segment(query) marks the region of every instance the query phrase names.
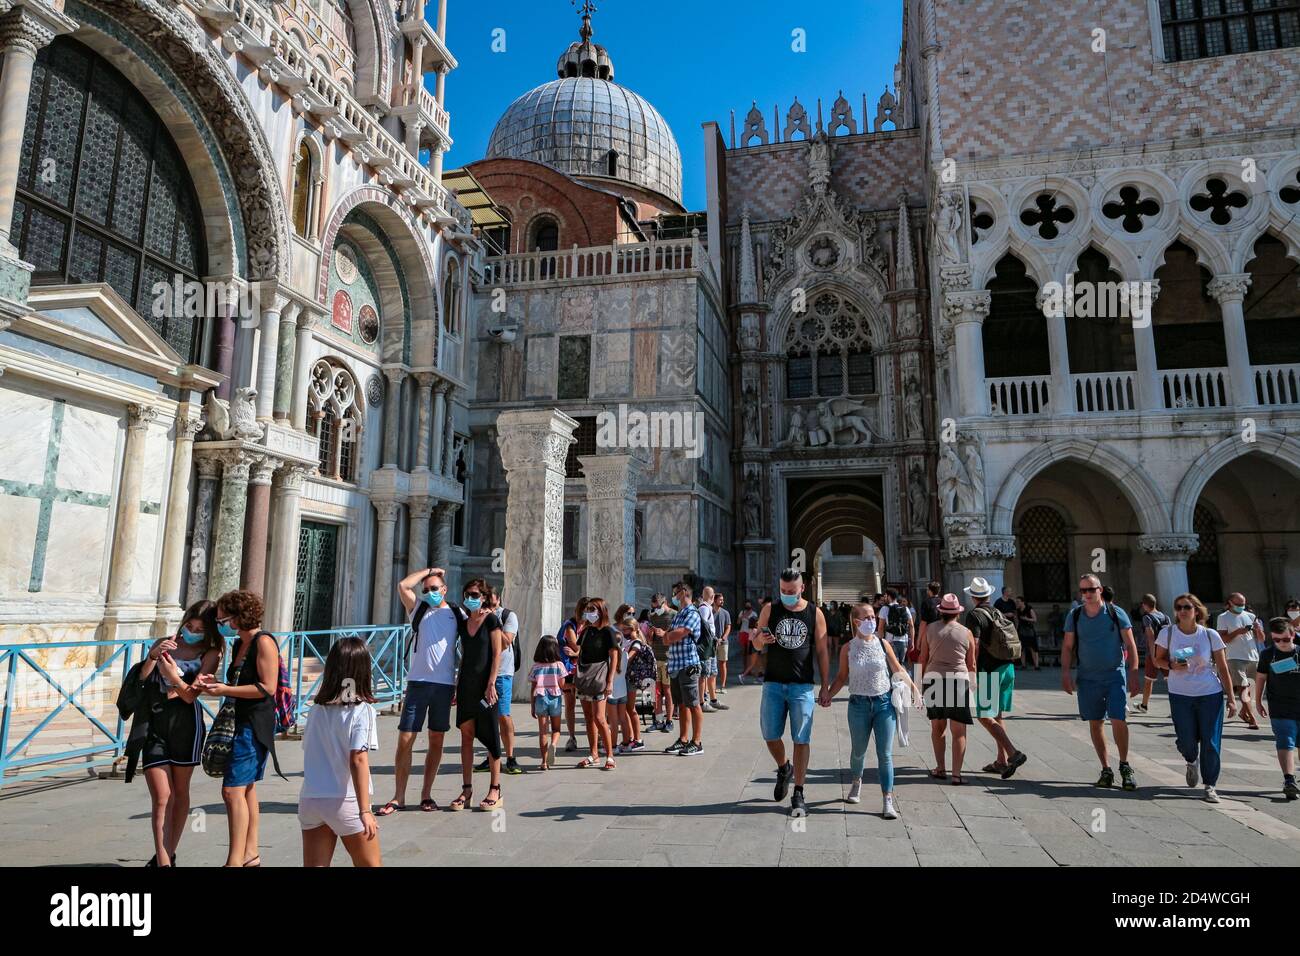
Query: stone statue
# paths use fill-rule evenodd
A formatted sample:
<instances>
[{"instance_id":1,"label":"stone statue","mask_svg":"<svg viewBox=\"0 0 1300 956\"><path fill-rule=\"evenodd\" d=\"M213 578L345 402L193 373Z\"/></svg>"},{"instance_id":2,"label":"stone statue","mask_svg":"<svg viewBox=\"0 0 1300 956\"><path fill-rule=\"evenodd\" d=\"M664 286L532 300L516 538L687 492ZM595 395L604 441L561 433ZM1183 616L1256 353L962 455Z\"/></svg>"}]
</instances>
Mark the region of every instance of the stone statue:
<instances>
[{"instance_id":1,"label":"stone statue","mask_svg":"<svg viewBox=\"0 0 1300 956\"><path fill-rule=\"evenodd\" d=\"M819 447L832 443L832 437L823 427L820 417L820 406L808 410L806 419L807 431L807 444L811 447Z\"/></svg>"},{"instance_id":2,"label":"stone statue","mask_svg":"<svg viewBox=\"0 0 1300 956\"><path fill-rule=\"evenodd\" d=\"M908 496L911 527L914 532L928 531L930 514L929 497L926 488L924 467L918 462L914 462L909 472Z\"/></svg>"},{"instance_id":3,"label":"stone statue","mask_svg":"<svg viewBox=\"0 0 1300 956\"><path fill-rule=\"evenodd\" d=\"M791 412L789 428L782 444L783 447L805 447L808 443L808 436L805 428L803 412L798 408L794 408Z\"/></svg>"},{"instance_id":4,"label":"stone statue","mask_svg":"<svg viewBox=\"0 0 1300 956\"><path fill-rule=\"evenodd\" d=\"M947 514L969 513L978 511L973 488L965 467L958 457L951 442L941 442L938 469L938 481L940 502Z\"/></svg>"},{"instance_id":5,"label":"stone statue","mask_svg":"<svg viewBox=\"0 0 1300 956\"><path fill-rule=\"evenodd\" d=\"M971 484L972 495L975 503L974 511L982 511L985 507L985 487L983 462L977 438L971 437L966 439L963 445L963 457L967 474Z\"/></svg>"},{"instance_id":6,"label":"stone statue","mask_svg":"<svg viewBox=\"0 0 1300 956\"><path fill-rule=\"evenodd\" d=\"M916 338L920 333L920 316L915 306L910 303L905 303L900 306L899 327L899 333L901 338Z\"/></svg>"},{"instance_id":7,"label":"stone statue","mask_svg":"<svg viewBox=\"0 0 1300 956\"><path fill-rule=\"evenodd\" d=\"M257 424L254 398L257 396L257 389L250 387L242 387L236 390L235 395L230 404L231 433L229 437L246 440L255 440L261 438L262 428Z\"/></svg>"},{"instance_id":8,"label":"stone statue","mask_svg":"<svg viewBox=\"0 0 1300 956\"><path fill-rule=\"evenodd\" d=\"M746 478L746 487L744 503L744 512L747 536L762 536L762 509L761 490L758 471L750 471Z\"/></svg>"},{"instance_id":9,"label":"stone statue","mask_svg":"<svg viewBox=\"0 0 1300 956\"><path fill-rule=\"evenodd\" d=\"M942 260L946 265L959 265L962 259L961 232L963 222L962 205L962 197L959 192L953 191L944 194L939 204L937 212L938 224L938 238Z\"/></svg>"},{"instance_id":10,"label":"stone statue","mask_svg":"<svg viewBox=\"0 0 1300 956\"><path fill-rule=\"evenodd\" d=\"M831 151L829 142L824 132L820 132L811 140L808 165L809 184L811 189L819 195L825 192L829 186L831 175Z\"/></svg>"},{"instance_id":11,"label":"stone statue","mask_svg":"<svg viewBox=\"0 0 1300 956\"><path fill-rule=\"evenodd\" d=\"M918 438L923 436L924 428L921 391L919 382L916 376L910 374L904 384L904 404L906 436L912 438Z\"/></svg>"},{"instance_id":12,"label":"stone statue","mask_svg":"<svg viewBox=\"0 0 1300 956\"><path fill-rule=\"evenodd\" d=\"M820 422L832 447L841 444L837 437L838 433L849 432L850 436L843 444L853 446L870 444L873 438L873 434L867 420L868 411L861 403L845 398L823 400L817 408Z\"/></svg>"},{"instance_id":13,"label":"stone statue","mask_svg":"<svg viewBox=\"0 0 1300 956\"><path fill-rule=\"evenodd\" d=\"M225 440L230 432L230 415L228 403L216 397L216 389L211 389L206 394L204 402L204 416L207 422L204 432L211 440L220 441Z\"/></svg>"},{"instance_id":14,"label":"stone statue","mask_svg":"<svg viewBox=\"0 0 1300 956\"><path fill-rule=\"evenodd\" d=\"M743 403L744 440L746 445L756 445L760 443L760 408L757 390L752 382L745 384L742 397Z\"/></svg>"}]
</instances>

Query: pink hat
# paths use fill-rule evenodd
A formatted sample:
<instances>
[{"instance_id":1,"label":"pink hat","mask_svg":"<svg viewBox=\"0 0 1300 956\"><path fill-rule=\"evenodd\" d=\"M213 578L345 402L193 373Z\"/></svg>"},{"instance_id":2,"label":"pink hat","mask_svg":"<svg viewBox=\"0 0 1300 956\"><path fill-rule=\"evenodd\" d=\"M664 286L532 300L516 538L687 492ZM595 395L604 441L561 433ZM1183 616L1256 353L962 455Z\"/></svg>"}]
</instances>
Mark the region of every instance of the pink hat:
<instances>
[{"instance_id":1,"label":"pink hat","mask_svg":"<svg viewBox=\"0 0 1300 956\"><path fill-rule=\"evenodd\" d=\"M946 593L937 607L940 613L957 613L964 609L959 600L955 594L951 593Z\"/></svg>"}]
</instances>

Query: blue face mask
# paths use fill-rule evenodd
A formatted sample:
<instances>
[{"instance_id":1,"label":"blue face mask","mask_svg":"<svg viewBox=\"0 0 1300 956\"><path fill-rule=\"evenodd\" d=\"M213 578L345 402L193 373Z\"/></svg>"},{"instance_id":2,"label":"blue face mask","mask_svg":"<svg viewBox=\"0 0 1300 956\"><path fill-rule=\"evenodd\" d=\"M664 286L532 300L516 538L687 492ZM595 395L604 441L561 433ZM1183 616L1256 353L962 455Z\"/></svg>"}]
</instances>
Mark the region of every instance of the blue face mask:
<instances>
[{"instance_id":1,"label":"blue face mask","mask_svg":"<svg viewBox=\"0 0 1300 956\"><path fill-rule=\"evenodd\" d=\"M781 593L780 598L783 604L787 607L793 607L800 601L800 594L789 595L791 594Z\"/></svg>"},{"instance_id":2,"label":"blue face mask","mask_svg":"<svg viewBox=\"0 0 1300 956\"><path fill-rule=\"evenodd\" d=\"M466 608L472 612L479 610L482 605L482 598L466 598L463 603Z\"/></svg>"},{"instance_id":3,"label":"blue face mask","mask_svg":"<svg viewBox=\"0 0 1300 956\"><path fill-rule=\"evenodd\" d=\"M437 591L430 591L421 595L422 600L430 606L436 608L442 603L443 597L442 593Z\"/></svg>"},{"instance_id":4,"label":"blue face mask","mask_svg":"<svg viewBox=\"0 0 1300 956\"><path fill-rule=\"evenodd\" d=\"M182 626L181 633L181 637L186 644L193 645L200 643L204 638L203 634L191 632L188 628Z\"/></svg>"},{"instance_id":5,"label":"blue face mask","mask_svg":"<svg viewBox=\"0 0 1300 956\"><path fill-rule=\"evenodd\" d=\"M1239 614L1243 613L1245 609L1244 605L1234 605L1230 608L1235 614Z\"/></svg>"},{"instance_id":6,"label":"blue face mask","mask_svg":"<svg viewBox=\"0 0 1300 956\"><path fill-rule=\"evenodd\" d=\"M224 638L231 639L238 636L238 632L233 626L228 623L223 622L218 624L218 628L220 635Z\"/></svg>"},{"instance_id":7,"label":"blue face mask","mask_svg":"<svg viewBox=\"0 0 1300 956\"><path fill-rule=\"evenodd\" d=\"M680 608L680 602L677 596L675 594L671 599L671 603L673 607Z\"/></svg>"}]
</instances>

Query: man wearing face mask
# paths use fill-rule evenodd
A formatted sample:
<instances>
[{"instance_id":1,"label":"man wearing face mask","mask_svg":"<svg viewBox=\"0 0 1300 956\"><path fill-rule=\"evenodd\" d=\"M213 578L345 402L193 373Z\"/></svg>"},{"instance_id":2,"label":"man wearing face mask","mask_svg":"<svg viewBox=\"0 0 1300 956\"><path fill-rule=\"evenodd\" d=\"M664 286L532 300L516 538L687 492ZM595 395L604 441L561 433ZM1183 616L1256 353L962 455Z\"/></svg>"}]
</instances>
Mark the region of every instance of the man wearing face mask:
<instances>
[{"instance_id":1,"label":"man wearing face mask","mask_svg":"<svg viewBox=\"0 0 1300 956\"><path fill-rule=\"evenodd\" d=\"M780 576L780 604L765 607L759 617L751 643L766 650L766 675L760 709L761 732L777 765L774 800L782 802L793 777L794 791L791 800L790 817L804 817L807 813L804 791L814 712L816 705L829 706L828 682L829 670L826 621L821 611L804 598L804 582L800 571L786 569ZM786 756L784 734L788 715L795 752L793 766ZM821 697L814 693L814 658L821 682Z\"/></svg>"},{"instance_id":2,"label":"man wearing face mask","mask_svg":"<svg viewBox=\"0 0 1300 956\"><path fill-rule=\"evenodd\" d=\"M428 749L425 760L420 809L429 813L439 808L430 794L441 760L445 733L451 728L451 714L457 675L456 646L458 618L455 611L446 599L445 571L439 567L417 570L399 583L399 596L411 622L413 632L406 650L410 658L407 684L403 700L394 768L395 796L376 813L382 818L405 808L405 791L410 772L414 744L428 717Z\"/></svg>"},{"instance_id":3,"label":"man wearing face mask","mask_svg":"<svg viewBox=\"0 0 1300 956\"><path fill-rule=\"evenodd\" d=\"M1239 592L1234 592L1228 596L1228 609L1220 614L1215 626L1227 648L1227 660L1234 691L1240 701L1240 717L1254 730L1259 728L1247 690L1255 680L1259 655L1256 641L1263 641L1263 629L1256 615L1248 610L1245 595Z\"/></svg>"}]
</instances>

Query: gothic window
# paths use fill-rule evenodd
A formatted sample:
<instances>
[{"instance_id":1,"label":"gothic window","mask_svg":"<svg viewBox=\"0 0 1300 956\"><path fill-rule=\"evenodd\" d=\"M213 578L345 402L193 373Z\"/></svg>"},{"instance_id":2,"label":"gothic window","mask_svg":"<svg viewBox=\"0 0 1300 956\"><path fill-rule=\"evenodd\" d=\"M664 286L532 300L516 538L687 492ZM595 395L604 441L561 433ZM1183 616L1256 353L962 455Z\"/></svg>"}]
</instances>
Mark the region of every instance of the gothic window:
<instances>
[{"instance_id":1,"label":"gothic window","mask_svg":"<svg viewBox=\"0 0 1300 956\"><path fill-rule=\"evenodd\" d=\"M60 38L37 53L22 143L11 238L22 259L35 265L33 284L108 283L187 361L198 361L203 354L194 316L155 314L153 286L196 281L208 271L200 209L183 158L154 110L126 78L95 53L70 38Z\"/></svg>"},{"instance_id":2,"label":"gothic window","mask_svg":"<svg viewBox=\"0 0 1300 956\"><path fill-rule=\"evenodd\" d=\"M1078 257L1075 278L1075 305L1073 317L1068 315L1065 323L1070 372L1078 374L1136 370L1133 329L1126 297L1127 284L1122 285L1121 276L1110 268L1109 260L1102 252L1090 247Z\"/></svg>"},{"instance_id":3,"label":"gothic window","mask_svg":"<svg viewBox=\"0 0 1300 956\"><path fill-rule=\"evenodd\" d=\"M1216 521L1208 508L1198 504L1194 510L1193 519L1193 529L1198 536L1198 549L1189 556L1187 565L1189 590L1207 604L1220 602L1224 597L1222 583Z\"/></svg>"},{"instance_id":4,"label":"gothic window","mask_svg":"<svg viewBox=\"0 0 1300 956\"><path fill-rule=\"evenodd\" d=\"M578 399L585 400L589 398L591 353L591 337L587 335L561 336L559 340L559 374L557 392L557 399Z\"/></svg>"},{"instance_id":5,"label":"gothic window","mask_svg":"<svg viewBox=\"0 0 1300 956\"><path fill-rule=\"evenodd\" d=\"M304 238L312 238L312 222L314 218L313 197L315 186L315 173L313 156L305 138L299 146L294 169L294 177L291 212L294 228L297 234Z\"/></svg>"},{"instance_id":6,"label":"gothic window","mask_svg":"<svg viewBox=\"0 0 1300 956\"><path fill-rule=\"evenodd\" d=\"M1047 325L1042 311L1037 304L1038 284L1028 276L1025 265L1014 255L1006 255L996 265L994 278L986 285L991 295L990 311L982 326L985 373L986 378L996 378L1050 375L1051 369Z\"/></svg>"},{"instance_id":7,"label":"gothic window","mask_svg":"<svg viewBox=\"0 0 1300 956\"><path fill-rule=\"evenodd\" d=\"M1042 239L1050 241L1056 239L1062 231L1060 227L1073 222L1076 217L1075 211L1058 196L1050 193L1043 193L1036 197L1032 208L1025 209L1019 217L1024 225L1034 228Z\"/></svg>"},{"instance_id":8,"label":"gothic window","mask_svg":"<svg viewBox=\"0 0 1300 956\"><path fill-rule=\"evenodd\" d=\"M1199 213L1208 214L1207 218L1215 225L1228 226L1234 218L1233 210L1247 208L1249 200L1245 192L1233 188L1223 179L1214 177L1207 180L1204 185L1204 192L1192 195L1189 200L1190 208Z\"/></svg>"},{"instance_id":9,"label":"gothic window","mask_svg":"<svg viewBox=\"0 0 1300 956\"><path fill-rule=\"evenodd\" d=\"M460 262L454 257L448 257L445 264L446 272L443 284L443 321L444 329L448 335L460 336L461 290Z\"/></svg>"},{"instance_id":10,"label":"gothic window","mask_svg":"<svg viewBox=\"0 0 1300 956\"><path fill-rule=\"evenodd\" d=\"M549 216L541 216L533 223L531 250L539 252L549 252L557 250L559 246L559 227L557 222Z\"/></svg>"},{"instance_id":11,"label":"gothic window","mask_svg":"<svg viewBox=\"0 0 1300 956\"><path fill-rule=\"evenodd\" d=\"M1228 365L1220 306L1208 295L1208 287L1212 277L1207 269L1199 265L1195 251L1181 242L1176 242L1166 249L1164 263L1154 274L1161 291L1153 305L1152 322L1158 369L1220 368Z\"/></svg>"},{"instance_id":12,"label":"gothic window","mask_svg":"<svg viewBox=\"0 0 1300 956\"><path fill-rule=\"evenodd\" d=\"M1142 198L1140 190L1134 186L1124 186L1120 190L1118 199L1104 204L1102 210L1104 217L1110 220L1118 220L1126 232L1133 234L1141 232L1144 226L1144 219L1157 216L1161 208L1159 202L1150 198Z\"/></svg>"},{"instance_id":13,"label":"gothic window","mask_svg":"<svg viewBox=\"0 0 1300 956\"><path fill-rule=\"evenodd\" d=\"M1036 603L1064 602L1070 599L1069 548L1065 522L1059 512L1050 507L1039 505L1027 509L1020 520L1017 532L1017 552L1020 557L1022 584L1026 601L1032 605Z\"/></svg>"},{"instance_id":14,"label":"gothic window","mask_svg":"<svg viewBox=\"0 0 1300 956\"><path fill-rule=\"evenodd\" d=\"M1287 256L1286 246L1272 235L1265 234L1255 243L1254 250L1255 256L1247 265L1246 271L1252 275L1252 281L1243 304L1250 365L1264 366L1300 363L1300 266Z\"/></svg>"},{"instance_id":15,"label":"gothic window","mask_svg":"<svg viewBox=\"0 0 1300 956\"><path fill-rule=\"evenodd\" d=\"M347 482L355 482L361 426L361 410L357 399L358 389L349 371L323 358L313 367L308 388L308 414L307 431L316 437L318 445L319 474L324 477Z\"/></svg>"},{"instance_id":16,"label":"gothic window","mask_svg":"<svg viewBox=\"0 0 1300 956\"><path fill-rule=\"evenodd\" d=\"M792 399L870 395L876 392L874 360L869 330L864 316L855 306L830 292L817 297L809 311L793 316L785 336L784 350L786 355L786 397Z\"/></svg>"},{"instance_id":17,"label":"gothic window","mask_svg":"<svg viewBox=\"0 0 1300 956\"><path fill-rule=\"evenodd\" d=\"M566 478L580 478L584 476L579 457L595 455L597 450L597 431L596 418L593 416L577 417L578 426L574 433L575 441L569 445L566 461Z\"/></svg>"},{"instance_id":18,"label":"gothic window","mask_svg":"<svg viewBox=\"0 0 1300 956\"><path fill-rule=\"evenodd\" d=\"M1159 0L1165 59L1175 61L1300 46L1300 3L1293 0Z\"/></svg>"}]
</instances>

